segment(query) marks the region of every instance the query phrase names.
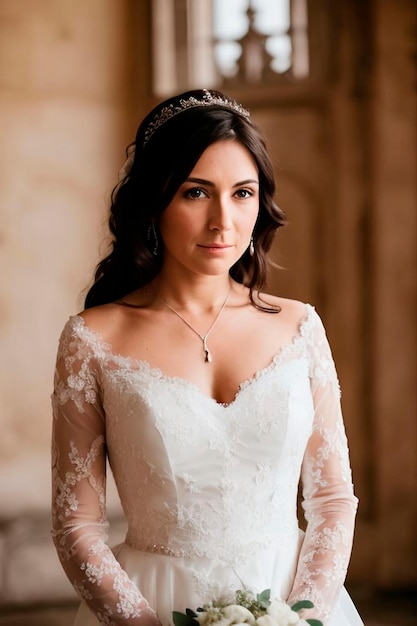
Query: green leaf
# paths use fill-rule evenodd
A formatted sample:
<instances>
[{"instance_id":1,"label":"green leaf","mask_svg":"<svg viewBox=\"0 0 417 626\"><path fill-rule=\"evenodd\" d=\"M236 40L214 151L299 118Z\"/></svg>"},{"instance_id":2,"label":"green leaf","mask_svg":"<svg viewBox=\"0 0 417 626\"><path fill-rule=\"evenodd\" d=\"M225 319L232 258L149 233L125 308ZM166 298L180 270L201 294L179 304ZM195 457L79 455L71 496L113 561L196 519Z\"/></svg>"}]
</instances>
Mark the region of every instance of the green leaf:
<instances>
[{"instance_id":1,"label":"green leaf","mask_svg":"<svg viewBox=\"0 0 417 626\"><path fill-rule=\"evenodd\" d=\"M302 600L300 601L295 603L291 608L293 611L297 612L303 609L305 609L314 608L314 604L311 601L307 600Z\"/></svg>"},{"instance_id":2,"label":"green leaf","mask_svg":"<svg viewBox=\"0 0 417 626\"><path fill-rule=\"evenodd\" d=\"M193 619L190 615L175 611L173 611L172 614L173 621L175 626L193 626L198 623L197 621Z\"/></svg>"},{"instance_id":3,"label":"green leaf","mask_svg":"<svg viewBox=\"0 0 417 626\"><path fill-rule=\"evenodd\" d=\"M186 610L186 615L191 618L193 618L197 617L197 613L192 610L188 608Z\"/></svg>"},{"instance_id":4,"label":"green leaf","mask_svg":"<svg viewBox=\"0 0 417 626\"><path fill-rule=\"evenodd\" d=\"M307 619L306 622L312 626L323 626L323 624L320 620L314 619Z\"/></svg>"},{"instance_id":5,"label":"green leaf","mask_svg":"<svg viewBox=\"0 0 417 626\"><path fill-rule=\"evenodd\" d=\"M270 589L266 589L259 594L257 594L257 601L262 607L267 608L270 604Z\"/></svg>"}]
</instances>

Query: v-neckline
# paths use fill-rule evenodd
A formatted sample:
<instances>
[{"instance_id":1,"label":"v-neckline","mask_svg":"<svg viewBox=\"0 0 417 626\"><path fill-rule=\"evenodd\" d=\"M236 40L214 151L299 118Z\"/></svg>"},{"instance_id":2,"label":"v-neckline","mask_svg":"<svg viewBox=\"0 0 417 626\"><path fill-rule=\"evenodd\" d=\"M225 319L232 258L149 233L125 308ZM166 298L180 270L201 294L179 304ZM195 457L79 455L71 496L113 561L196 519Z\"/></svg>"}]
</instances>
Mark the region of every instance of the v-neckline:
<instances>
[{"instance_id":1,"label":"v-neckline","mask_svg":"<svg viewBox=\"0 0 417 626\"><path fill-rule=\"evenodd\" d=\"M131 369L132 371L137 370L141 372L146 371L151 377L159 379L171 384L175 383L180 384L189 389L199 394L205 400L213 403L221 408L227 409L236 403L242 392L271 371L276 369L288 352L295 349L304 338L308 326L311 322L314 309L311 305L306 304L306 313L300 321L298 330L291 340L281 345L266 366L260 368L250 377L242 381L238 386L233 398L230 402L221 402L201 390L197 384L183 377L165 374L162 369L156 366L152 366L148 361L134 357L124 355L114 352L111 344L104 339L100 332L92 329L85 322L84 318L80 315L74 315L70 319L78 321L82 330L88 335L95 340L94 343L100 347L102 353L106 355L105 359L100 354L99 360L111 360L121 366Z\"/></svg>"}]
</instances>

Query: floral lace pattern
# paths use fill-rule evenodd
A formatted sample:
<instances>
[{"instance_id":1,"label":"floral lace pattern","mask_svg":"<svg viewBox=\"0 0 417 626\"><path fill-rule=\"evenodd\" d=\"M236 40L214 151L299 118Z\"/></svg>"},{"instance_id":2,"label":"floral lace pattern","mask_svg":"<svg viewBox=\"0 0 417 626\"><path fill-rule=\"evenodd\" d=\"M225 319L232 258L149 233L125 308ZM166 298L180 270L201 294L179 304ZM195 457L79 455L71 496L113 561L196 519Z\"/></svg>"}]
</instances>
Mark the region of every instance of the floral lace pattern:
<instances>
[{"instance_id":1,"label":"floral lace pattern","mask_svg":"<svg viewBox=\"0 0 417 626\"><path fill-rule=\"evenodd\" d=\"M63 331L59 345L53 399L53 535L61 562L74 587L102 624L139 624L144 611L152 611L147 600L107 546L105 506L105 470L107 453L129 525L125 544L141 552L188 560L198 593L212 595L215 591L232 592L237 579L234 573L228 581L214 578L210 564L219 563L230 572L251 571L260 554L284 554L288 546L298 545L298 525L295 513L300 474L303 486L303 505L308 526L296 563L282 561L278 567L293 572L291 588L286 588L287 600L311 599L316 607L314 615L325 620L329 616L344 580L351 547L357 501L353 494L347 446L340 406L340 392L336 373L322 323L312 307L307 305L307 314L294 341L282 348L269 366L241 385L232 404L222 405L201 393L195 385L179 378L170 377L142 362L113 354L111 348L77 316L70 318Z\"/></svg>"},{"instance_id":2,"label":"floral lace pattern","mask_svg":"<svg viewBox=\"0 0 417 626\"><path fill-rule=\"evenodd\" d=\"M52 473L53 495L52 505L53 527L52 535L63 566L80 597L90 605L100 623L110 626L126 623L137 624L144 611L150 611L149 605L122 569L107 544L105 505L105 439L103 413L99 403L99 392L96 376L96 358L87 342L80 341L78 335L67 326L61 337L58 352L54 391L52 402L54 416L52 446Z\"/></svg>"}]
</instances>

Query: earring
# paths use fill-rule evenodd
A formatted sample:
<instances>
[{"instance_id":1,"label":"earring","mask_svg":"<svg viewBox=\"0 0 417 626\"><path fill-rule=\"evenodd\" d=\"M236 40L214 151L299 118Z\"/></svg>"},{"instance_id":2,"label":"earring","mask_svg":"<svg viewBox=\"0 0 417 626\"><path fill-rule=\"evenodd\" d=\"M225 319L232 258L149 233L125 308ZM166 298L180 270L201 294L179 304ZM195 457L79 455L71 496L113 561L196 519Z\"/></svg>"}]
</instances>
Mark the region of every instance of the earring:
<instances>
[{"instance_id":1,"label":"earring","mask_svg":"<svg viewBox=\"0 0 417 626\"><path fill-rule=\"evenodd\" d=\"M250 240L249 249L249 253L251 257L253 257L255 253L254 243L253 239L253 235Z\"/></svg>"},{"instance_id":2,"label":"earring","mask_svg":"<svg viewBox=\"0 0 417 626\"><path fill-rule=\"evenodd\" d=\"M154 240L154 244L153 255L156 256L157 256L159 243L156 231L154 222L152 222L152 229Z\"/></svg>"},{"instance_id":3,"label":"earring","mask_svg":"<svg viewBox=\"0 0 417 626\"><path fill-rule=\"evenodd\" d=\"M146 238L149 243L151 239L151 232L154 240L154 245L152 253L155 256L157 256L158 252L159 241L157 235L154 222L152 221L149 225L147 230L147 234Z\"/></svg>"}]
</instances>

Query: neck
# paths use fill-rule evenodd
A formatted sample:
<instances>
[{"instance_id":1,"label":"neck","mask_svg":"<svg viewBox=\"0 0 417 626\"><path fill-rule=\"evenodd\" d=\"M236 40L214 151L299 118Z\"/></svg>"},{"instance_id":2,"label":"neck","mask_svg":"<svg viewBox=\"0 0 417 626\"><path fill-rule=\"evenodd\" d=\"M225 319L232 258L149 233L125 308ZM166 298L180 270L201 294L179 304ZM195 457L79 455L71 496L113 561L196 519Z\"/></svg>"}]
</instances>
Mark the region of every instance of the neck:
<instances>
[{"instance_id":1,"label":"neck","mask_svg":"<svg viewBox=\"0 0 417 626\"><path fill-rule=\"evenodd\" d=\"M223 312L228 301L232 288L232 284L229 278L227 292L225 297L209 327L202 333L199 329L195 327L191 321L185 317L183 313L186 311L191 312L192 309L189 306L180 313L178 309L179 305L175 307L162 297L160 292L157 294L159 299L165 306L169 308L171 312L181 319L184 324L194 333L199 337L202 342L202 346L204 353L204 359L206 363L212 363L212 357L207 341L210 334ZM212 301L210 309L214 309L214 304ZM208 313L207 309L204 311L200 309L201 313Z\"/></svg>"},{"instance_id":2,"label":"neck","mask_svg":"<svg viewBox=\"0 0 417 626\"><path fill-rule=\"evenodd\" d=\"M181 281L177 279L171 280L164 275L160 275L155 283L155 290L162 299L168 302L177 309L197 314L208 313L219 308L233 285L233 281L229 276L199 277L195 280Z\"/></svg>"}]
</instances>

